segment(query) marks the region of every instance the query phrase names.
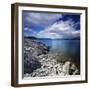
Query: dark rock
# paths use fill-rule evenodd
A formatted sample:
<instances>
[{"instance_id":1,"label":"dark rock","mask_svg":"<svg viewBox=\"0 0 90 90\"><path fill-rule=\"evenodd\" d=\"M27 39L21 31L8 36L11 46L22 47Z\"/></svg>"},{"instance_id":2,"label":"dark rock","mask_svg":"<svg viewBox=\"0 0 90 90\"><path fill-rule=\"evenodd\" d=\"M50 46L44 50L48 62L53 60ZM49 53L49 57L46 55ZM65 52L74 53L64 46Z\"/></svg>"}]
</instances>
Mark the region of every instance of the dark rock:
<instances>
[{"instance_id":1,"label":"dark rock","mask_svg":"<svg viewBox=\"0 0 90 90\"><path fill-rule=\"evenodd\" d=\"M41 68L41 63L37 60L35 58L31 58L28 60L24 60L24 73L31 73L35 70L39 68Z\"/></svg>"},{"instance_id":2,"label":"dark rock","mask_svg":"<svg viewBox=\"0 0 90 90\"><path fill-rule=\"evenodd\" d=\"M41 67L41 63L39 61L37 56L44 54L47 54L49 50L48 46L47 46L44 44L40 42L35 41L30 39L26 39L25 37L24 44L24 73L31 73L35 70Z\"/></svg>"},{"instance_id":3,"label":"dark rock","mask_svg":"<svg viewBox=\"0 0 90 90\"><path fill-rule=\"evenodd\" d=\"M55 53L57 54L52 54L48 53L50 49L50 47L49 47L44 44L40 42L37 42L37 40L26 39L25 37L24 46L24 75L26 75L26 77L37 77L51 76L55 76L60 75L58 76L73 75L78 75L80 74L78 69L76 65L77 64L72 63L70 59L61 54L62 55ZM27 75L28 73L28 76Z\"/></svg>"}]
</instances>

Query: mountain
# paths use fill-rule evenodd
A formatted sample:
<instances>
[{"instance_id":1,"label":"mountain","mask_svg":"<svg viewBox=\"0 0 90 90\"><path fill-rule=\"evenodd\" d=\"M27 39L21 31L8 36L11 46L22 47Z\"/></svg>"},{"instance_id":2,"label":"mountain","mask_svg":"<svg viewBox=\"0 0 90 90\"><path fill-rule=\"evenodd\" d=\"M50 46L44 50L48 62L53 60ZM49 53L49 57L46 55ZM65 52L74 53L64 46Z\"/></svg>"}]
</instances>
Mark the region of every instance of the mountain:
<instances>
[{"instance_id":1,"label":"mountain","mask_svg":"<svg viewBox=\"0 0 90 90\"><path fill-rule=\"evenodd\" d=\"M55 38L52 39L60 40L80 40L80 37L75 37L71 38ZM29 39L38 39L45 40L43 39L51 40L52 38L39 38L32 36L24 36L24 38Z\"/></svg>"},{"instance_id":2,"label":"mountain","mask_svg":"<svg viewBox=\"0 0 90 90\"><path fill-rule=\"evenodd\" d=\"M32 36L24 36L25 39L38 39L36 37Z\"/></svg>"}]
</instances>

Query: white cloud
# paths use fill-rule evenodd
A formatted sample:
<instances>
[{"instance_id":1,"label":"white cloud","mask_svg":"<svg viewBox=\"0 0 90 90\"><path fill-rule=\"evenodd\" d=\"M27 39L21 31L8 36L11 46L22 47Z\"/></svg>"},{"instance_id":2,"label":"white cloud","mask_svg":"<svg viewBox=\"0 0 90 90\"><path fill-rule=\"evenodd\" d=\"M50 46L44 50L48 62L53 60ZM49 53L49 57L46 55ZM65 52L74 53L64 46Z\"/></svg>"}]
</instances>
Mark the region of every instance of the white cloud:
<instances>
[{"instance_id":1,"label":"white cloud","mask_svg":"<svg viewBox=\"0 0 90 90\"><path fill-rule=\"evenodd\" d=\"M24 35L27 36L36 36L36 32L30 28L26 27L24 27Z\"/></svg>"},{"instance_id":2,"label":"white cloud","mask_svg":"<svg viewBox=\"0 0 90 90\"><path fill-rule=\"evenodd\" d=\"M62 14L53 14L47 13L49 14L45 13L37 13L33 12L35 13L31 12L30 13L26 13L25 16L25 20L29 23L35 25L40 25L44 27L50 25L54 22L60 18L62 18Z\"/></svg>"},{"instance_id":3,"label":"white cloud","mask_svg":"<svg viewBox=\"0 0 90 90\"><path fill-rule=\"evenodd\" d=\"M66 38L79 37L80 35L80 30L76 30L75 27L76 23L75 22L71 20L64 21L60 20L62 21L57 22L52 25L48 27L44 30L39 32L37 35L37 37L42 38Z\"/></svg>"},{"instance_id":4,"label":"white cloud","mask_svg":"<svg viewBox=\"0 0 90 90\"><path fill-rule=\"evenodd\" d=\"M24 27L24 31L31 31L33 30L27 27Z\"/></svg>"}]
</instances>

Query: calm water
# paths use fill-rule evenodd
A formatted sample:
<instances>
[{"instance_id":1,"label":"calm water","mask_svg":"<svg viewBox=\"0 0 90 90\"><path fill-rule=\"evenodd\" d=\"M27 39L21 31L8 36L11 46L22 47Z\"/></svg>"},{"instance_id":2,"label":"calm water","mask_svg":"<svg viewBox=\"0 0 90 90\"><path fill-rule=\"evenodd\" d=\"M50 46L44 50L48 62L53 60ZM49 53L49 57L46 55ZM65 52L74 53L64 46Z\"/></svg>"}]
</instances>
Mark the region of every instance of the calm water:
<instances>
[{"instance_id":1,"label":"calm water","mask_svg":"<svg viewBox=\"0 0 90 90\"><path fill-rule=\"evenodd\" d=\"M69 57L73 58L73 61L74 59L76 63L80 64L80 40L65 40L57 39L59 40L55 39L51 40L52 39L42 39L38 40L38 41L43 43L47 45L48 46L50 46L50 53L62 53Z\"/></svg>"}]
</instances>

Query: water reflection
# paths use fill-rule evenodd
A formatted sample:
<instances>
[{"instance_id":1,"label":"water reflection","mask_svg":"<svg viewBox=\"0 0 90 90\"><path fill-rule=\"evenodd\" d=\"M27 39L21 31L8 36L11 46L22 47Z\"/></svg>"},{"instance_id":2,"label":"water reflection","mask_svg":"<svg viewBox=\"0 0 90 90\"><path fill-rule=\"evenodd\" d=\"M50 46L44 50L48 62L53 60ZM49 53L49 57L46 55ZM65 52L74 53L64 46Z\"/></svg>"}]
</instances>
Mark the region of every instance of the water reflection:
<instances>
[{"instance_id":1,"label":"water reflection","mask_svg":"<svg viewBox=\"0 0 90 90\"><path fill-rule=\"evenodd\" d=\"M48 46L50 46L51 50L50 48L50 53L61 53L65 54L65 55L73 58L74 60L75 58L75 62L80 63L80 40L68 40L54 39L42 39L38 40L38 41L43 43L47 45Z\"/></svg>"}]
</instances>

